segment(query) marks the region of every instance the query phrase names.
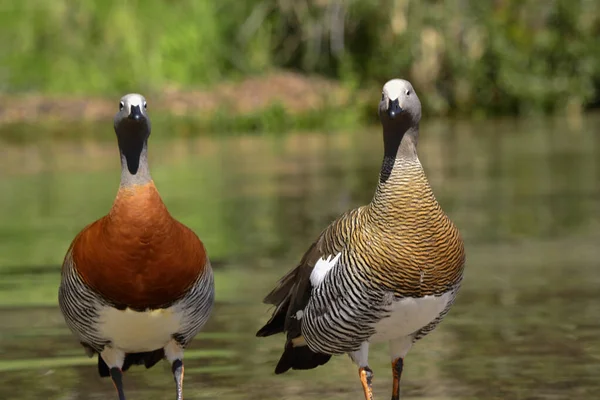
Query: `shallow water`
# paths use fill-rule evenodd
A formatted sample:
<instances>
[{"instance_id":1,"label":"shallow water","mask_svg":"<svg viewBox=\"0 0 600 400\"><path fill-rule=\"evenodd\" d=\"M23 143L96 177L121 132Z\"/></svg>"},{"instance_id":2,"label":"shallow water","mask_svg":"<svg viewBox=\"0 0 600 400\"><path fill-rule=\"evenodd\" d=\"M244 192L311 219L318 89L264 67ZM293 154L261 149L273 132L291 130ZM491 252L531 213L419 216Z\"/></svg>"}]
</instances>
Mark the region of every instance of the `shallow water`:
<instances>
[{"instance_id":1,"label":"shallow water","mask_svg":"<svg viewBox=\"0 0 600 400\"><path fill-rule=\"evenodd\" d=\"M404 399L586 399L598 397L600 364L600 141L600 118L591 115L575 125L559 119L550 120L423 123L419 147L420 157L440 203L461 230L466 243L468 261L463 288L451 312L436 331L418 343L407 356L402 386ZM280 276L293 267L318 233L342 211L369 201L375 186L382 151L379 130L350 133L318 133L281 136L231 136L168 140L166 133L150 139L152 175L171 213L197 232L207 246L216 271L217 307L205 330L197 337L186 357L185 399L334 399L363 398L356 370L347 357L337 357L325 366L309 371L293 371L277 377L272 373L283 346L283 336L257 340L253 334L269 316L270 309L260 301ZM103 215L111 205L119 180L118 156L108 125L106 141L75 140L66 141L48 140L32 126L24 128L34 142L1 144L0 158L0 399L115 399L111 382L97 378L95 362L87 358L67 329L58 310L56 296L62 257L75 234L87 223ZM125 382L128 399L172 399L174 389L168 366L163 362L153 369L135 368L126 374ZM371 350L376 399L389 398L392 378L385 344ZM171 130L180 138L182 126L175 122ZM166 131L166 122L153 128Z\"/></svg>"}]
</instances>

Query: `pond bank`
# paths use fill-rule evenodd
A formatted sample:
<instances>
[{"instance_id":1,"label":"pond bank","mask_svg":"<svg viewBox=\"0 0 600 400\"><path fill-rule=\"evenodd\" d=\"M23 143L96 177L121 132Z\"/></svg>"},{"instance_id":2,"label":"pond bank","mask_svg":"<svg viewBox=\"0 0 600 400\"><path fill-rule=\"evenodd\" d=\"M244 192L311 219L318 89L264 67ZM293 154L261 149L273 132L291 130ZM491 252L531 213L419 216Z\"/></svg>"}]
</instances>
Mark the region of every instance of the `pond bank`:
<instances>
[{"instance_id":1,"label":"pond bank","mask_svg":"<svg viewBox=\"0 0 600 400\"><path fill-rule=\"evenodd\" d=\"M262 76L249 78L238 82L220 83L208 89L187 91L167 88L161 92L143 93L148 100L151 114L167 114L179 117L190 117L206 120L219 114L226 115L230 118L256 115L277 107L287 115L294 116L313 114L325 109L329 110L345 108L350 102L354 110L361 106L352 97L351 91L335 81L289 72L277 72ZM45 95L37 94L0 94L0 125L31 122L40 120L85 121L107 120L113 117L118 98L85 96Z\"/></svg>"}]
</instances>

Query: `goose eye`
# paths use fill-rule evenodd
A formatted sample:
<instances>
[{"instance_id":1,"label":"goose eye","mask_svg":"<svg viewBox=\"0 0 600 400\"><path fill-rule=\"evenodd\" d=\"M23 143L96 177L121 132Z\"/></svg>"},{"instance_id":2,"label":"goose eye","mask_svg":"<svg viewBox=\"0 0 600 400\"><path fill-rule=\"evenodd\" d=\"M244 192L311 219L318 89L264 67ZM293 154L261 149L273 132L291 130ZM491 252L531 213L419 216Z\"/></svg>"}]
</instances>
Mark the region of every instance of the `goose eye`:
<instances>
[{"instance_id":1,"label":"goose eye","mask_svg":"<svg viewBox=\"0 0 600 400\"><path fill-rule=\"evenodd\" d=\"M410 95L411 91L410 93L410 90L406 90L406 94L407 96Z\"/></svg>"},{"instance_id":2,"label":"goose eye","mask_svg":"<svg viewBox=\"0 0 600 400\"><path fill-rule=\"evenodd\" d=\"M119 105L119 108L121 112L124 108L124 103L121 101Z\"/></svg>"},{"instance_id":3,"label":"goose eye","mask_svg":"<svg viewBox=\"0 0 600 400\"><path fill-rule=\"evenodd\" d=\"M145 100L143 104L144 109L147 109L147 104Z\"/></svg>"}]
</instances>

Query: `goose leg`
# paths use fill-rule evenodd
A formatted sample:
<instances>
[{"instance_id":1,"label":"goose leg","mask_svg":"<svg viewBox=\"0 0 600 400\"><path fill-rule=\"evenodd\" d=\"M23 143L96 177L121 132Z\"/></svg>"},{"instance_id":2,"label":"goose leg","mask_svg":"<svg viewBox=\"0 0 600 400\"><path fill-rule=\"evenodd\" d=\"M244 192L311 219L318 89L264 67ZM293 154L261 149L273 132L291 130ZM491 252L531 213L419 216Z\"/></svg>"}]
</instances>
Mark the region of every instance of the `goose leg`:
<instances>
[{"instance_id":1,"label":"goose leg","mask_svg":"<svg viewBox=\"0 0 600 400\"><path fill-rule=\"evenodd\" d=\"M354 363L358 365L359 369L359 376L364 392L365 400L373 400L372 384L373 372L368 365L369 342L364 342L356 352L349 353L350 358L352 359Z\"/></svg>"},{"instance_id":2,"label":"goose leg","mask_svg":"<svg viewBox=\"0 0 600 400\"><path fill-rule=\"evenodd\" d=\"M359 374L364 393L365 400L373 400L372 385L373 372L368 366L359 368Z\"/></svg>"},{"instance_id":3,"label":"goose leg","mask_svg":"<svg viewBox=\"0 0 600 400\"><path fill-rule=\"evenodd\" d=\"M400 400L400 380L403 368L403 358L398 357L396 360L392 361L393 385L392 400Z\"/></svg>"},{"instance_id":4,"label":"goose leg","mask_svg":"<svg viewBox=\"0 0 600 400\"><path fill-rule=\"evenodd\" d=\"M110 375L114 385L117 391L118 397L119 400L126 400L123 389L123 385L122 380L123 374L121 369L116 367L114 367L110 369Z\"/></svg>"},{"instance_id":5,"label":"goose leg","mask_svg":"<svg viewBox=\"0 0 600 400\"><path fill-rule=\"evenodd\" d=\"M117 391L118 397L119 400L126 400L123 389L123 374L122 369L124 362L125 354L122 350L108 346L106 346L103 350L100 355L105 363L109 370L110 376L115 387Z\"/></svg>"},{"instance_id":6,"label":"goose leg","mask_svg":"<svg viewBox=\"0 0 600 400\"><path fill-rule=\"evenodd\" d=\"M405 337L401 337L390 341L390 350L393 379L393 383L392 400L400 400L400 381L404 364L404 358L412 346L413 342L412 336L407 336Z\"/></svg>"},{"instance_id":7,"label":"goose leg","mask_svg":"<svg viewBox=\"0 0 600 400\"><path fill-rule=\"evenodd\" d=\"M166 359L171 363L171 367L176 387L176 400L183 400L183 380L184 376L183 353L184 353L183 348L175 339L172 339L164 348Z\"/></svg>"},{"instance_id":8,"label":"goose leg","mask_svg":"<svg viewBox=\"0 0 600 400\"><path fill-rule=\"evenodd\" d=\"M183 385L184 371L183 360L178 359L173 362L172 366L172 370L176 386L176 400L183 400L183 396L182 391Z\"/></svg>"}]
</instances>

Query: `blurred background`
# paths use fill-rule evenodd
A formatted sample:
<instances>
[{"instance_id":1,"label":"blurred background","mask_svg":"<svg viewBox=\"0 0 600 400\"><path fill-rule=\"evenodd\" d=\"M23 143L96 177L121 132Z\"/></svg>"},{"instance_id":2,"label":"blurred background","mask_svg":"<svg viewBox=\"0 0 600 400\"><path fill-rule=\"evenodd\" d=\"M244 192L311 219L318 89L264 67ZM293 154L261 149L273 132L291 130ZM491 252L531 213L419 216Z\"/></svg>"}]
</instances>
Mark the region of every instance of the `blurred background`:
<instances>
[{"instance_id":1,"label":"blurred background","mask_svg":"<svg viewBox=\"0 0 600 400\"><path fill-rule=\"evenodd\" d=\"M598 396L600 360L600 113L600 4L595 0L516 1L316 0L146 0L0 1L0 399L113 399L113 385L97 376L95 361L86 358L58 312L57 295L62 258L78 230L108 212L118 186L120 168L112 121L120 96L131 91L145 94L153 124L150 152L152 175L171 213L202 237L216 270L217 304L212 318L186 355L186 399L334 399L363 398L355 367L344 355L315 370L273 375L285 338L254 339L254 333L271 314L261 301L280 276L292 268L322 229L343 211L371 200L383 152L376 111L383 83L398 76L411 80L424 106L418 152L438 200L460 229L467 245L466 277L455 306L438 329L416 345L407 358L402 390L405 399L588 399ZM168 365L162 363L152 369L136 368L126 374L125 386L130 399L172 399L173 387ZM391 377L386 345L371 350L378 399L390 397Z\"/></svg>"}]
</instances>

